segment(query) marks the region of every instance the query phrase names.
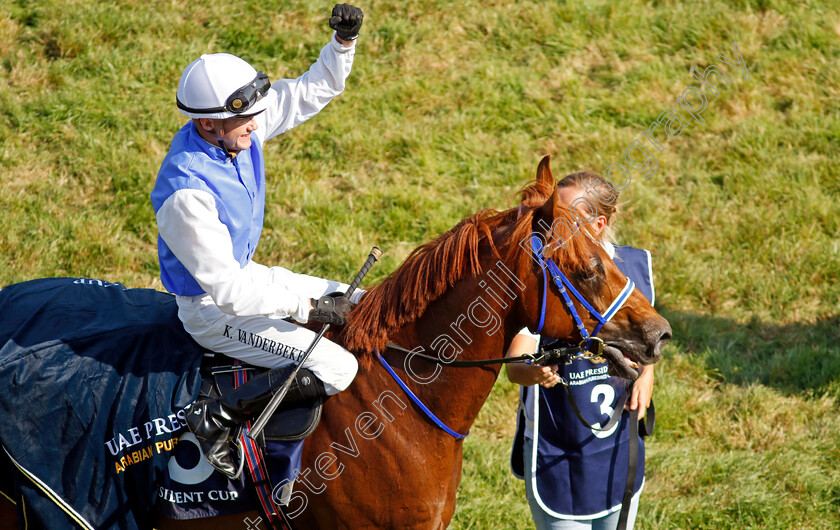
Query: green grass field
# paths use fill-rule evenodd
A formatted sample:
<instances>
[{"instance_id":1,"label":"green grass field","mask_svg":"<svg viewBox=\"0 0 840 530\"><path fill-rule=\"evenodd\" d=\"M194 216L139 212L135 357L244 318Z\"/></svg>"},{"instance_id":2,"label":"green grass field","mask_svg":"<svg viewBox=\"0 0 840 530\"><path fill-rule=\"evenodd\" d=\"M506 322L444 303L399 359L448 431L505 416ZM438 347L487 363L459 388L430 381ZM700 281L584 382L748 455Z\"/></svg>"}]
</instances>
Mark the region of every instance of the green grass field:
<instances>
[{"instance_id":1,"label":"green grass field","mask_svg":"<svg viewBox=\"0 0 840 530\"><path fill-rule=\"evenodd\" d=\"M648 441L647 480L636 528L840 528L840 171L840 7L833 1L630 2L360 1L366 16L348 89L318 116L267 145L268 205L258 261L337 279L350 279L374 243L386 252L368 280L383 279L412 250L479 208L509 208L544 154L550 154L555 177L583 168L599 172L624 158L625 149L668 108L678 108L687 121L680 135L671 137L656 129L662 152L647 144L659 167L647 180L637 171L622 195L619 241L652 250L659 310L673 325L674 337L656 374L657 433ZM46 276L92 277L158 289L155 222L148 195L172 135L185 121L175 106L175 90L182 68L201 53L226 51L242 56L273 78L303 74L330 36L326 23L332 3L268 1L256 3L3 0L0 9L0 285ZM527 528L531 524L522 484L507 471L517 389L502 375L465 444L464 472L453 529ZM701 125L674 100L690 86L701 86L689 69L722 66L732 83L714 80L720 94L708 97ZM721 54L734 60L732 42L737 42L750 76L718 59Z\"/></svg>"}]
</instances>

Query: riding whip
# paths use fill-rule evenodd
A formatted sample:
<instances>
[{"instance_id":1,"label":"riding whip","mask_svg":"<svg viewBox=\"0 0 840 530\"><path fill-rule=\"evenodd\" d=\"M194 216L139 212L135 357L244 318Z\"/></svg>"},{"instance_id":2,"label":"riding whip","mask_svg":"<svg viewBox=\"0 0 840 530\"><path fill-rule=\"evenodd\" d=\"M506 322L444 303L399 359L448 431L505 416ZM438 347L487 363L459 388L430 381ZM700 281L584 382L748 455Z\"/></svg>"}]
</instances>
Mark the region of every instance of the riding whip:
<instances>
[{"instance_id":1,"label":"riding whip","mask_svg":"<svg viewBox=\"0 0 840 530\"><path fill-rule=\"evenodd\" d=\"M251 428L248 433L249 438L257 440L269 420L281 403L298 373L300 369L308 358L322 337L330 327L330 323L325 323L313 341L305 352L302 358L289 377L278 391L272 398ZM349 286L344 296L348 298L356 289L372 266L382 256L382 251L378 247L374 246L364 264L355 277Z\"/></svg>"}]
</instances>

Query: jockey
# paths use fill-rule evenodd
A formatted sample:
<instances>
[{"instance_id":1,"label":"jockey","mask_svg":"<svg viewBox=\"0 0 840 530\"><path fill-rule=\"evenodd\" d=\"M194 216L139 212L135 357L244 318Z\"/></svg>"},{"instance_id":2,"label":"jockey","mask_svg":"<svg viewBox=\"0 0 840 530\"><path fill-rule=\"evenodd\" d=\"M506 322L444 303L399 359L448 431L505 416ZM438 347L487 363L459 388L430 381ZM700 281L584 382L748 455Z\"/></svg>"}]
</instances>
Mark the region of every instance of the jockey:
<instances>
[{"instance_id":1,"label":"jockey","mask_svg":"<svg viewBox=\"0 0 840 530\"><path fill-rule=\"evenodd\" d=\"M514 474L526 481L526 494L536 528L540 530L564 528L580 530L617 527L629 462L629 414L625 411L617 424L607 431L589 429L580 422L566 393L558 384L563 376L583 416L596 427L606 424L628 384L627 380L608 376L605 358L597 357L592 359L574 359L561 366L542 366L526 364L507 365L508 380L522 385L520 396L520 413L511 461ZM565 202L578 204L585 217L594 219L590 225L617 266L652 304L654 296L649 253L644 250L612 244L612 225L619 194L599 174L579 171L558 182L558 195ZM639 410L640 419L650 404L654 380L653 366L639 366L640 375L632 385L625 409ZM627 528L633 528L644 478L644 443L639 437L638 470L628 514ZM535 352L541 337L523 329L512 342L507 355L514 356Z\"/></svg>"},{"instance_id":2,"label":"jockey","mask_svg":"<svg viewBox=\"0 0 840 530\"><path fill-rule=\"evenodd\" d=\"M263 227L265 199L264 143L314 116L343 91L353 63L356 39L364 18L361 9L347 4L335 5L329 23L335 33L310 69L297 79L280 79L271 84L268 77L240 58L224 53L204 55L186 66L177 89L177 108L191 120L178 131L160 168L151 197L159 230L158 249L162 284L176 296L180 319L188 333L203 347L258 366L273 368L287 366L289 375L317 334L292 322L315 321L339 325L364 291L356 291L350 301L341 295L348 285L292 272L280 267L267 267L252 261ZM259 414L285 379L275 372L264 373L216 401L198 402L188 410L187 422L211 464L230 477L238 472L230 453L229 440L234 427L252 415ZM294 401L336 394L349 386L358 369L356 357L338 345L323 338L307 360L284 399Z\"/></svg>"}]
</instances>

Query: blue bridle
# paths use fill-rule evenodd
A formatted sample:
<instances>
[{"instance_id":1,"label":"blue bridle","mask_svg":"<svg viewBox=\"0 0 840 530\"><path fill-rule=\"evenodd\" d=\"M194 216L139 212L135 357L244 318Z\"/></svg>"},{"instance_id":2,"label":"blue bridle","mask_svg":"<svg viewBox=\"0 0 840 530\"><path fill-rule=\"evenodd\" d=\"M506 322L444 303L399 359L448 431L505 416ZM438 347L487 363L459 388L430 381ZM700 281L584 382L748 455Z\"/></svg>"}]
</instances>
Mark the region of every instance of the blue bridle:
<instances>
[{"instance_id":1,"label":"blue bridle","mask_svg":"<svg viewBox=\"0 0 840 530\"><path fill-rule=\"evenodd\" d=\"M541 334L544 326L546 313L548 285L548 274L550 273L555 285L559 291L577 326L583 339L580 344L581 352L585 354L593 340L598 341L598 350L595 355L600 355L603 348L603 341L595 336L600 330L621 308L635 289L635 283L629 278L623 289L603 315L596 309L582 296L552 259L543 257L544 246L539 236L533 235L530 241L534 256L540 265L543 275L543 289L539 324L535 334ZM569 295L569 290L598 322L591 333L587 332L586 328L575 307Z\"/></svg>"},{"instance_id":2,"label":"blue bridle","mask_svg":"<svg viewBox=\"0 0 840 530\"><path fill-rule=\"evenodd\" d=\"M548 285L548 275L546 271L550 272L552 277L579 329L583 339L579 346L580 352L579 356L588 358L600 355L603 349L603 341L595 336L601 328L605 324L619 311L635 288L634 282L628 278L625 287L603 315L588 302L583 297L572 284L551 258L544 258L542 254L544 247L539 237L532 236L531 245L543 273L543 290L539 324L537 334L541 333L544 325L546 312ZM456 439L462 439L468 435L456 432L443 423L408 387L400 378L379 352L375 350L377 358L389 374L422 412L429 418L441 429ZM586 329L567 291L572 293L578 300L599 322L590 334ZM598 343L597 352L589 352L588 347L593 340ZM411 353L411 351L389 344L389 347ZM418 356L431 360L427 355ZM489 360L493 362L498 360Z\"/></svg>"}]
</instances>

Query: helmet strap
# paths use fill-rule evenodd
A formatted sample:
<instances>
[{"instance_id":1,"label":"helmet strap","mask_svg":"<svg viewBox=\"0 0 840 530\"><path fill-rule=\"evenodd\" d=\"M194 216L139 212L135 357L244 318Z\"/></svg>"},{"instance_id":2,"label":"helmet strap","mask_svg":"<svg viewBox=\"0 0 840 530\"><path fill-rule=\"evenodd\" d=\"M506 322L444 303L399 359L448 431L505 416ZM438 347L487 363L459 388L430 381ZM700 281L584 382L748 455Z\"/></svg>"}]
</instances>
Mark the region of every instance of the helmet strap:
<instances>
[{"instance_id":1,"label":"helmet strap","mask_svg":"<svg viewBox=\"0 0 840 530\"><path fill-rule=\"evenodd\" d=\"M218 137L216 138L218 146L226 153L227 157L232 159L233 155L230 151L226 146L223 139L224 130L223 127L223 120L219 120L221 123L217 129Z\"/></svg>"},{"instance_id":2,"label":"helmet strap","mask_svg":"<svg viewBox=\"0 0 840 530\"><path fill-rule=\"evenodd\" d=\"M228 158L233 159L236 154L227 147L223 139L224 131L224 119L204 118L194 119L197 128L201 137L209 144L219 147L225 153ZM212 121L212 128L205 128L201 121L206 119Z\"/></svg>"}]
</instances>

